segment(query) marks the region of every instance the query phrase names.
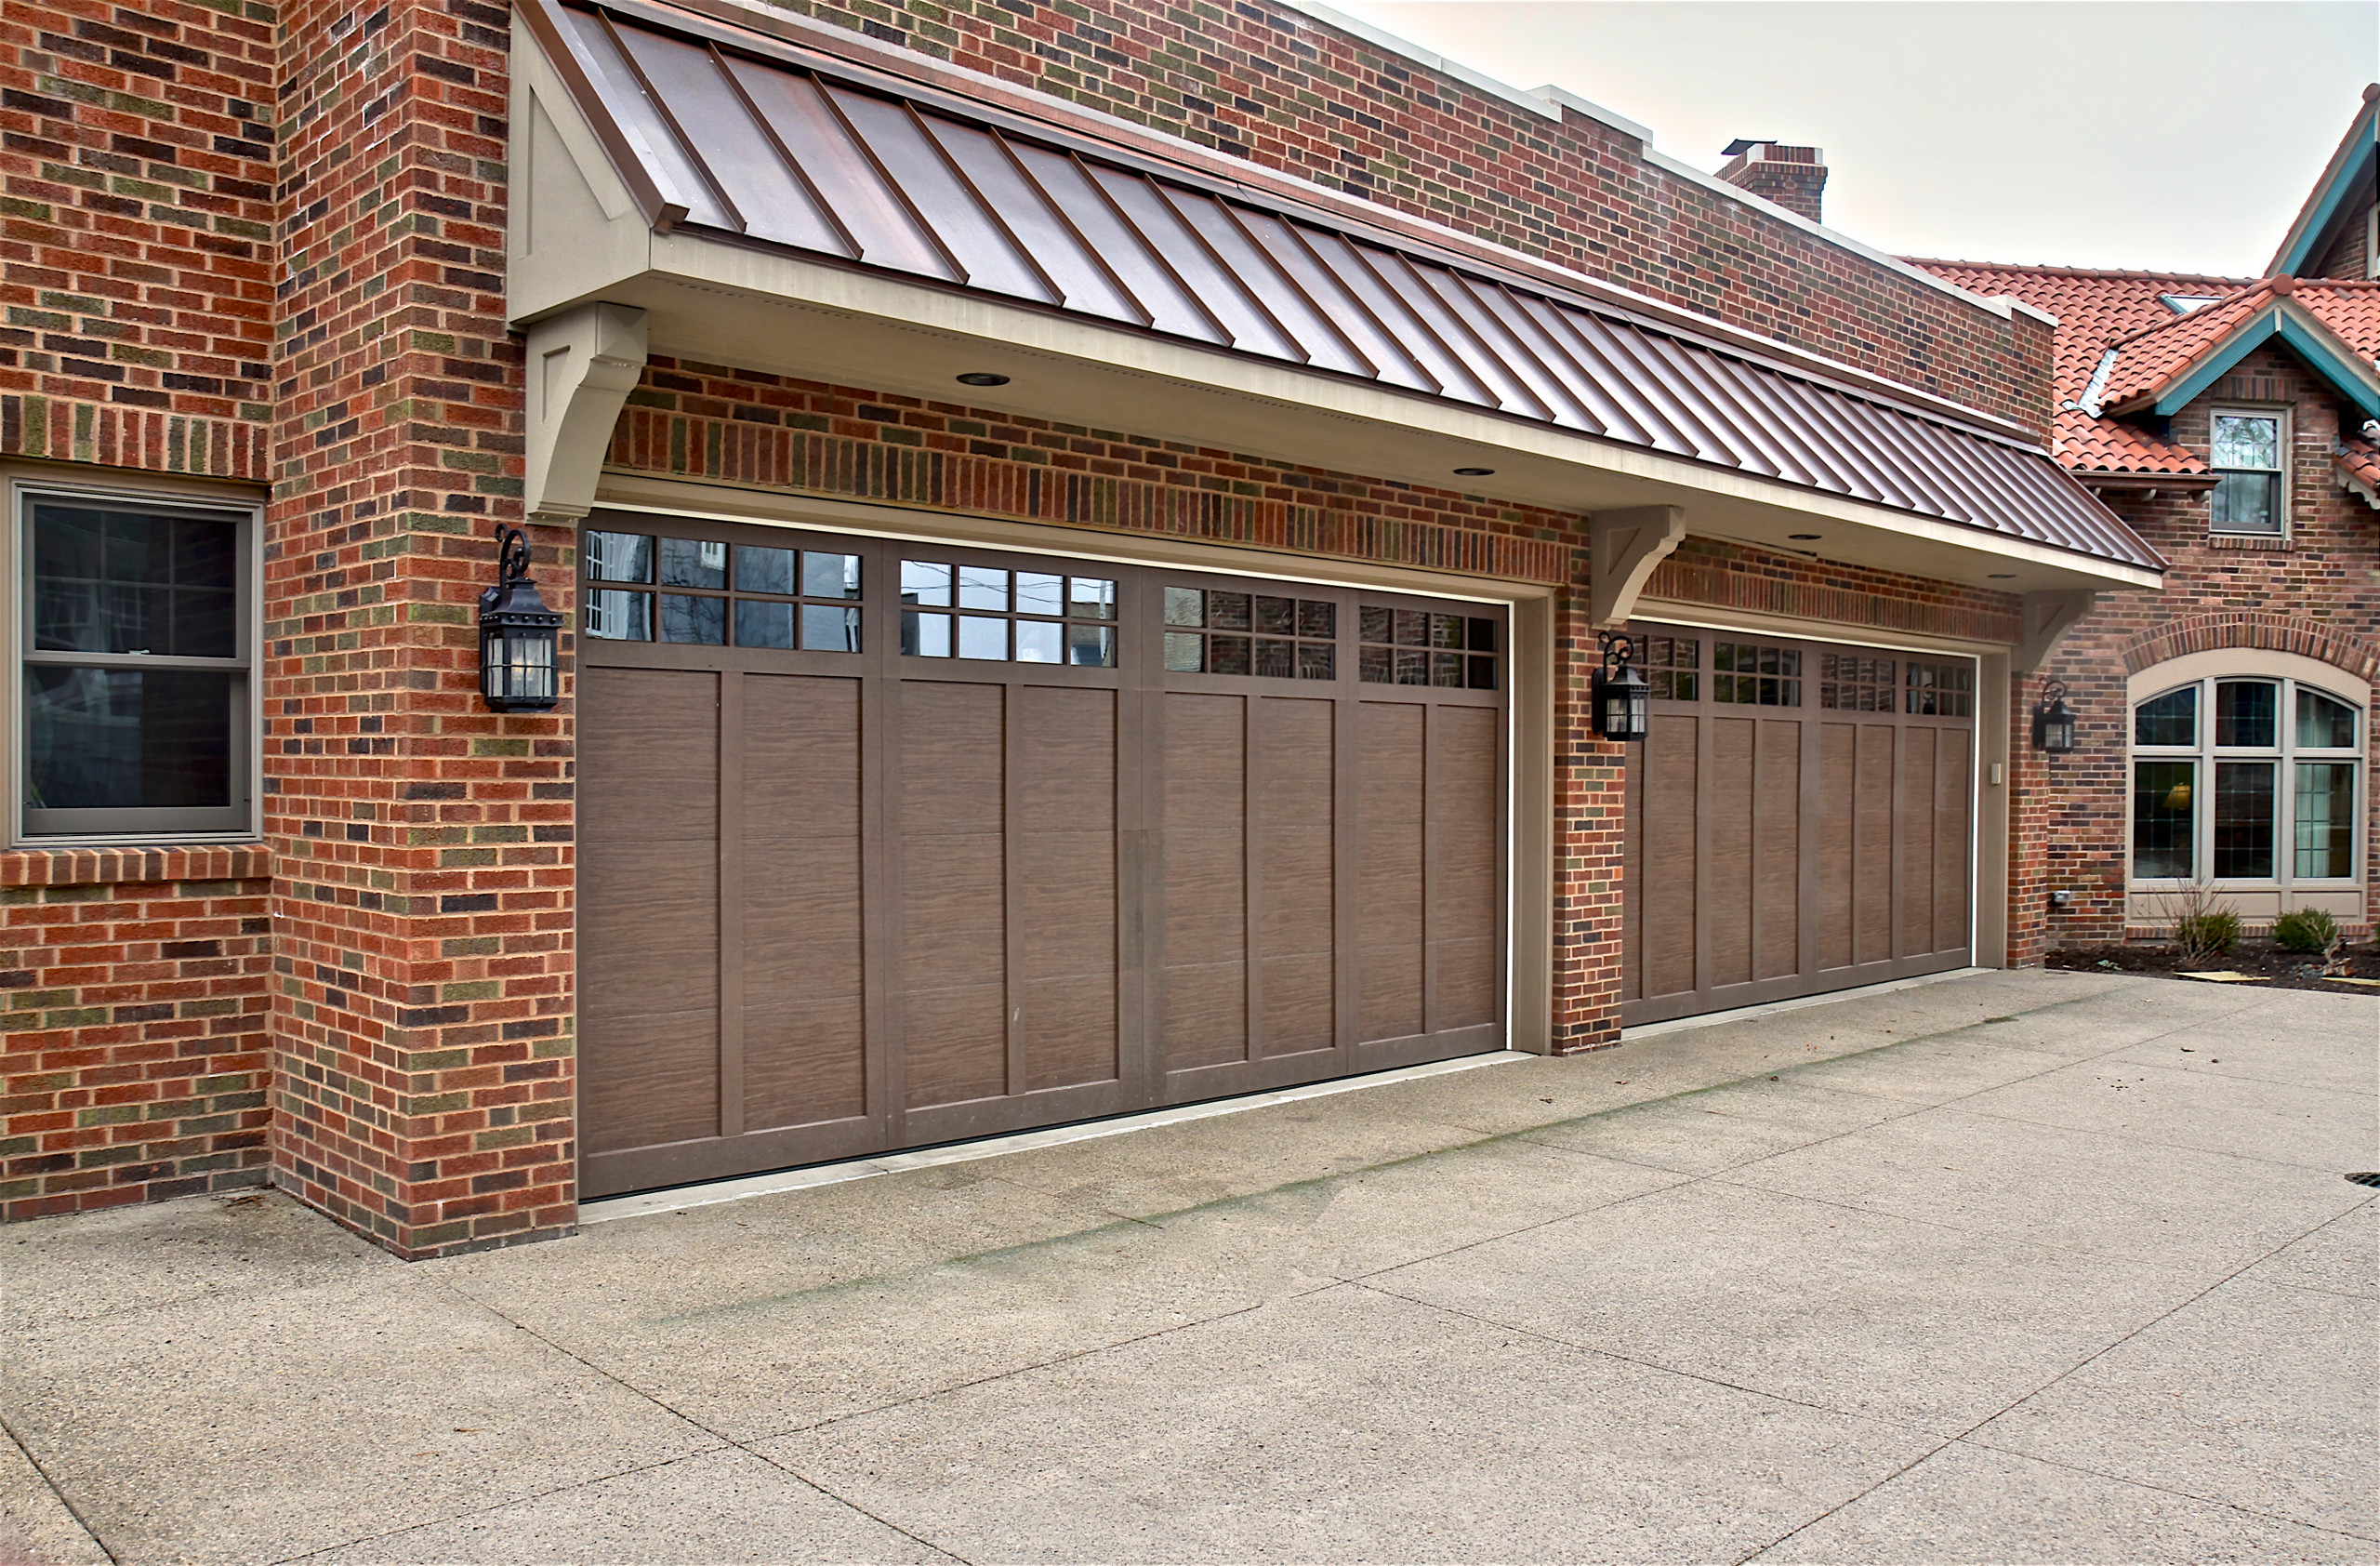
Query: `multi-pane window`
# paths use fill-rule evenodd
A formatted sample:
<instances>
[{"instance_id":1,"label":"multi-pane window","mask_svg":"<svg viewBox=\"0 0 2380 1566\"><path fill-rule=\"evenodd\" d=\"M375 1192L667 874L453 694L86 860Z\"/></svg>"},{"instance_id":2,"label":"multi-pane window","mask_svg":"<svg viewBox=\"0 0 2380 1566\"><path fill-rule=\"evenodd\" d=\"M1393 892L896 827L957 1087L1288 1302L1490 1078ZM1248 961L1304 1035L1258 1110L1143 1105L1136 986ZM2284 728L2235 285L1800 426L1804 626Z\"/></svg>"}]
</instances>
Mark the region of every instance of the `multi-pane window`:
<instances>
[{"instance_id":1,"label":"multi-pane window","mask_svg":"<svg viewBox=\"0 0 2380 1566\"><path fill-rule=\"evenodd\" d=\"M1498 688L1497 626L1494 619L1367 604L1359 606L1359 678L1364 683L1492 690Z\"/></svg>"},{"instance_id":2,"label":"multi-pane window","mask_svg":"<svg viewBox=\"0 0 2380 1566\"><path fill-rule=\"evenodd\" d=\"M1768 644L1718 642L1712 647L1712 699L1719 702L1750 705L1796 707L1801 705L1802 652Z\"/></svg>"},{"instance_id":3,"label":"multi-pane window","mask_svg":"<svg viewBox=\"0 0 2380 1566\"><path fill-rule=\"evenodd\" d=\"M1117 594L1114 579L925 560L901 562L901 652L910 657L1108 667L1117 665Z\"/></svg>"},{"instance_id":4,"label":"multi-pane window","mask_svg":"<svg viewBox=\"0 0 2380 1566\"><path fill-rule=\"evenodd\" d=\"M253 828L250 746L253 511L22 491L21 663L22 718L20 831L27 837L244 831Z\"/></svg>"},{"instance_id":5,"label":"multi-pane window","mask_svg":"<svg viewBox=\"0 0 2380 1566\"><path fill-rule=\"evenodd\" d=\"M1820 656L1820 707L1830 710L1891 713L1897 710L1899 699L1899 660L1893 658L1827 653Z\"/></svg>"},{"instance_id":6,"label":"multi-pane window","mask_svg":"<svg viewBox=\"0 0 2380 1566\"><path fill-rule=\"evenodd\" d=\"M1906 664L1906 713L1912 715L1966 718L1973 715L1974 664L1964 661L1936 663L1911 659Z\"/></svg>"},{"instance_id":7,"label":"multi-pane window","mask_svg":"<svg viewBox=\"0 0 2380 1566\"><path fill-rule=\"evenodd\" d=\"M860 558L852 554L591 530L582 537L588 588L583 598L582 625L586 634L598 639L842 652L861 650Z\"/></svg>"},{"instance_id":8,"label":"multi-pane window","mask_svg":"<svg viewBox=\"0 0 2380 1566\"><path fill-rule=\"evenodd\" d=\"M1699 699L1700 642L1692 637L1647 636L1638 641L1636 665L1646 673L1653 698L1692 702Z\"/></svg>"},{"instance_id":9,"label":"multi-pane window","mask_svg":"<svg viewBox=\"0 0 2380 1566\"><path fill-rule=\"evenodd\" d=\"M1210 591L1168 584L1163 590L1164 666L1170 671L1324 680L1337 678L1338 604L1334 602L1231 591Z\"/></svg>"},{"instance_id":10,"label":"multi-pane window","mask_svg":"<svg viewBox=\"0 0 2380 1566\"><path fill-rule=\"evenodd\" d=\"M2351 880L2354 876L2361 710L2294 679L2215 678L2175 688L2133 708L2133 876L2138 880L2196 880L2268 883Z\"/></svg>"},{"instance_id":11,"label":"multi-pane window","mask_svg":"<svg viewBox=\"0 0 2380 1566\"><path fill-rule=\"evenodd\" d=\"M2213 416L2211 464L2218 478L2211 498L2211 526L2215 531L2277 535L2284 531L2283 418L2279 412L2215 412Z\"/></svg>"}]
</instances>

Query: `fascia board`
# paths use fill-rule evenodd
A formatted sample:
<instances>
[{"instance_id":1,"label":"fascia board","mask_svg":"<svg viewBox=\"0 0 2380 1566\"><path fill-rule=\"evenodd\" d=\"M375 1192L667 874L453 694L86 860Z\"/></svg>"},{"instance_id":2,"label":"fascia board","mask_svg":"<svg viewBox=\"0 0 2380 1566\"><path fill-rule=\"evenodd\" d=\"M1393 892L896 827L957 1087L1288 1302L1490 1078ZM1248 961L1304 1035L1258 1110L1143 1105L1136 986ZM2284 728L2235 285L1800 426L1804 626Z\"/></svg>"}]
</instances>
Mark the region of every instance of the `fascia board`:
<instances>
[{"instance_id":1,"label":"fascia board","mask_svg":"<svg viewBox=\"0 0 2380 1566\"><path fill-rule=\"evenodd\" d=\"M894 58L903 52L851 36L813 37L818 26L792 14L753 11L743 0L685 0L682 9L657 0L604 0L611 9L760 54L768 45L803 52L792 63L866 83L869 73L881 73L877 89L906 93L925 104L1061 145L1078 139L1096 156L1266 208L1283 202L1320 211L1332 228L1372 243L1432 257L1458 269L1514 272L1534 288L1584 308L1638 315L1658 330L1869 399L1900 403L1920 415L1965 425L2032 450L2043 437L2021 423L1598 278L1509 249L1443 224L1237 162L1163 133L1071 103L1028 104L1031 93L935 60ZM2056 318L2007 295L1985 299L1647 148L1647 162L1733 199L1758 206L1785 222L2003 320L2020 313L2055 326ZM522 6L552 5L553 0L522 0ZM982 99L967 96L980 80Z\"/></svg>"},{"instance_id":2,"label":"fascia board","mask_svg":"<svg viewBox=\"0 0 2380 1566\"><path fill-rule=\"evenodd\" d=\"M2186 366L2178 378L2168 381L2164 390L2144 394L2115 412L2125 413L2147 408L2161 417L2172 417L2210 390L2215 382L2257 348L2278 337L2368 417L2380 417L2380 385L2362 366L2353 352L2293 299L2283 296Z\"/></svg>"},{"instance_id":3,"label":"fascia board","mask_svg":"<svg viewBox=\"0 0 2380 1566\"><path fill-rule=\"evenodd\" d=\"M2311 251L2330 227L2340 206L2368 166L2380 157L2380 101L2368 99L2264 273L2295 275L2311 260Z\"/></svg>"},{"instance_id":4,"label":"fascia board","mask_svg":"<svg viewBox=\"0 0 2380 1566\"><path fill-rule=\"evenodd\" d=\"M1560 464L1662 489L1818 517L1957 551L2022 563L2096 586L2156 587L2162 574L1952 521L1906 512L1416 394L1298 369L950 289L942 289L768 250L711 240L692 229L654 239L654 272L601 297L654 310L655 352L669 351L671 318L693 311L744 312L761 302L825 312L881 331L969 339L1065 367L1224 394L1270 410L1249 427L1395 432ZM1292 443L1270 454L1289 461L1313 461ZM1263 437L1233 433L1241 449L1266 450ZM998 408L998 394L970 393L970 399Z\"/></svg>"}]
</instances>

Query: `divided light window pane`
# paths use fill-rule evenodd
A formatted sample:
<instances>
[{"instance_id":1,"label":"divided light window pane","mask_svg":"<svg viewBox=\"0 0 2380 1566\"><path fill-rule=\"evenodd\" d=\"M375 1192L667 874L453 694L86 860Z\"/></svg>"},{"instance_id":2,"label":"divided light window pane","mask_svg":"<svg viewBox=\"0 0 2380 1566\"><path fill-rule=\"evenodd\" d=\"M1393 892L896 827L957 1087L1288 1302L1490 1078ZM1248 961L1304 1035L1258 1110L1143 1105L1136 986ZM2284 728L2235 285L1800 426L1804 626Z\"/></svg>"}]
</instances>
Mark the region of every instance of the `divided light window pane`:
<instances>
[{"instance_id":1,"label":"divided light window pane","mask_svg":"<svg viewBox=\"0 0 2380 1566\"><path fill-rule=\"evenodd\" d=\"M2226 748L2264 749L2278 745L2278 685L2268 682L2224 681L2216 684L2215 717L2215 745Z\"/></svg>"},{"instance_id":2,"label":"divided light window pane","mask_svg":"<svg viewBox=\"0 0 2380 1566\"><path fill-rule=\"evenodd\" d=\"M2134 876L2142 879L2189 879L2193 873L2195 763L2188 761L2144 761L2134 763Z\"/></svg>"},{"instance_id":3,"label":"divided light window pane","mask_svg":"<svg viewBox=\"0 0 2380 1566\"><path fill-rule=\"evenodd\" d=\"M2198 686L2190 685L2142 703L2135 711L2135 745L2185 747L2195 747Z\"/></svg>"}]
</instances>

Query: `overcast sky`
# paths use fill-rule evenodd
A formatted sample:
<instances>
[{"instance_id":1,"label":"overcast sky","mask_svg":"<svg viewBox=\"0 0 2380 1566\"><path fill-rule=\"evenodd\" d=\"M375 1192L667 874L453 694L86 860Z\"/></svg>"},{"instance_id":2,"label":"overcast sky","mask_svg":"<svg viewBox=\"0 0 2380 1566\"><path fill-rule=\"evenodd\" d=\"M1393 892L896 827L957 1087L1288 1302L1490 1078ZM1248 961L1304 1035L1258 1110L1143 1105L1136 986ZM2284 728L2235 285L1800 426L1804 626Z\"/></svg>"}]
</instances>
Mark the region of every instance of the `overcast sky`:
<instances>
[{"instance_id":1,"label":"overcast sky","mask_svg":"<svg viewBox=\"0 0 2380 1566\"><path fill-rule=\"evenodd\" d=\"M1517 87L1557 85L1652 128L1657 149L1710 170L1739 135L1821 146L1831 172L1825 198L1828 224L1896 255L2256 275L2267 263L2380 69L2380 7L2368 0L2169 4L2142 0L1818 3L1724 0L1328 0L1339 9Z\"/></svg>"}]
</instances>

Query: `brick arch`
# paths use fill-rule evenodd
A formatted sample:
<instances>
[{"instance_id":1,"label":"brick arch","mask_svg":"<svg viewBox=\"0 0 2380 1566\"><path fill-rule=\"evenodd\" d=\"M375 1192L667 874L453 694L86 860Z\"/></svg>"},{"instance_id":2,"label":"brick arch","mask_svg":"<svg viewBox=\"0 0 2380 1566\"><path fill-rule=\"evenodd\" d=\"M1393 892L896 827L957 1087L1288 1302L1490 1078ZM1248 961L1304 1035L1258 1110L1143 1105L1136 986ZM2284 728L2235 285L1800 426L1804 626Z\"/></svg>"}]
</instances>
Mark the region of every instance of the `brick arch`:
<instances>
[{"instance_id":1,"label":"brick arch","mask_svg":"<svg viewBox=\"0 0 2380 1566\"><path fill-rule=\"evenodd\" d=\"M2242 612L2195 616L2171 622L2128 644L2123 654L2127 675L2187 654L2230 648L2245 648L2289 653L2317 659L2350 672L2368 683L2380 679L2380 645L2347 631L2279 615Z\"/></svg>"}]
</instances>

